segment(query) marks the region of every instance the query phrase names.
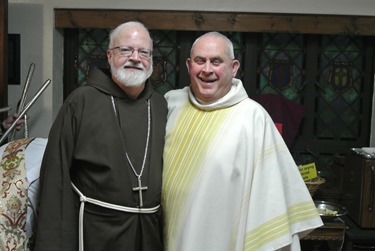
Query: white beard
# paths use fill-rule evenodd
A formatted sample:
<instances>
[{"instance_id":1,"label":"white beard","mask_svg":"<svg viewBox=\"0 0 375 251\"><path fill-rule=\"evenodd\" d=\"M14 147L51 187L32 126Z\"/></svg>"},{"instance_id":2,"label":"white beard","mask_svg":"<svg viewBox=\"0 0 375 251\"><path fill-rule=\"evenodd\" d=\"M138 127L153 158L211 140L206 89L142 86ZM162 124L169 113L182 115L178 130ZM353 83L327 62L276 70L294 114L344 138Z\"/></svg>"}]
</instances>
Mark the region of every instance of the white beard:
<instances>
[{"instance_id":1,"label":"white beard","mask_svg":"<svg viewBox=\"0 0 375 251\"><path fill-rule=\"evenodd\" d=\"M122 84L127 87L136 87L141 85L146 82L146 81L151 75L153 70L153 66L151 61L150 67L147 71L141 63L140 63L136 65L132 63L129 63L129 62L118 68L115 68L113 64L112 60L110 60L111 72L113 75L115 79L116 79ZM128 70L124 67L127 66L134 66L140 68L142 68L142 71L136 70Z\"/></svg>"}]
</instances>

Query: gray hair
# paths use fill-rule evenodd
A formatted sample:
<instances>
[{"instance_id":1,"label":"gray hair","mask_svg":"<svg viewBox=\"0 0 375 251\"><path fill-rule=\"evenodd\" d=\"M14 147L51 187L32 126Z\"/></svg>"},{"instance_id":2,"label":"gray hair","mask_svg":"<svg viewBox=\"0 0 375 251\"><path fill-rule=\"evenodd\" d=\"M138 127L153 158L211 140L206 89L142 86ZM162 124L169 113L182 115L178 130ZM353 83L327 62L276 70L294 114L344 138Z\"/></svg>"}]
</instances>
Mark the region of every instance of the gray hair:
<instances>
[{"instance_id":1,"label":"gray hair","mask_svg":"<svg viewBox=\"0 0 375 251\"><path fill-rule=\"evenodd\" d=\"M215 37L223 39L227 44L227 53L230 59L235 59L234 55L234 51L233 44L229 38L222 34L218 32L214 31L211 32L208 32L202 35L196 39L191 48L190 52L190 56L191 56L195 46L197 42L198 41L202 38L209 37Z\"/></svg>"},{"instance_id":2,"label":"gray hair","mask_svg":"<svg viewBox=\"0 0 375 251\"><path fill-rule=\"evenodd\" d=\"M143 29L148 35L150 39L151 45L152 48L153 43L152 39L147 28L146 29L145 25L138 21L130 21L121 24L111 31L109 35L109 43L108 48L112 48L113 46L113 41L115 37L125 29L132 27L137 26L141 29Z\"/></svg>"}]
</instances>

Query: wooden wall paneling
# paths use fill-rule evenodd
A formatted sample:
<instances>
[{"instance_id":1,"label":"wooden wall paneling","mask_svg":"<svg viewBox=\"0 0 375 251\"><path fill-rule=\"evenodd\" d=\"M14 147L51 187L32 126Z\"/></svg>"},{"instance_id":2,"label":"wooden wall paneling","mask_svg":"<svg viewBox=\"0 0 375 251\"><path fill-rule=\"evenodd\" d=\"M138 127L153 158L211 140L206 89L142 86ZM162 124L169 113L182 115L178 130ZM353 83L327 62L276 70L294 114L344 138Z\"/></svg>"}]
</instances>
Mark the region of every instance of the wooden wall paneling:
<instances>
[{"instance_id":1,"label":"wooden wall paneling","mask_svg":"<svg viewBox=\"0 0 375 251\"><path fill-rule=\"evenodd\" d=\"M144 23L149 29L166 30L183 30L206 31L210 30L225 31L250 32L278 32L314 34L343 34L373 36L375 35L375 16L355 16L292 14L241 13L231 12L211 12L189 11L168 11L122 10L68 9L55 9L55 28L96 28L111 29L123 22L131 20L138 20Z\"/></svg>"}]
</instances>

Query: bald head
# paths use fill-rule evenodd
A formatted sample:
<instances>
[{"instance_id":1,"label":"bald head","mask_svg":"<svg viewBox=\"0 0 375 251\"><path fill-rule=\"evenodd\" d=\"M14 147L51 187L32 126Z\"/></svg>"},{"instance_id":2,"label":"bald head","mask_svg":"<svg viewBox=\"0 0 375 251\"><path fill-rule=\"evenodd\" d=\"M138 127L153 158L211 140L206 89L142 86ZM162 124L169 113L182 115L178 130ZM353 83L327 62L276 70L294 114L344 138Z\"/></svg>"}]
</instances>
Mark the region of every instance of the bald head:
<instances>
[{"instance_id":1,"label":"bald head","mask_svg":"<svg viewBox=\"0 0 375 251\"><path fill-rule=\"evenodd\" d=\"M207 38L216 38L221 39L225 42L227 46L226 47L227 55L230 59L234 59L234 54L233 43L224 35L218 32L214 31L212 32L208 32L197 38L193 44L190 53L190 57L193 54L197 44L198 44L200 40L203 40Z\"/></svg>"}]
</instances>

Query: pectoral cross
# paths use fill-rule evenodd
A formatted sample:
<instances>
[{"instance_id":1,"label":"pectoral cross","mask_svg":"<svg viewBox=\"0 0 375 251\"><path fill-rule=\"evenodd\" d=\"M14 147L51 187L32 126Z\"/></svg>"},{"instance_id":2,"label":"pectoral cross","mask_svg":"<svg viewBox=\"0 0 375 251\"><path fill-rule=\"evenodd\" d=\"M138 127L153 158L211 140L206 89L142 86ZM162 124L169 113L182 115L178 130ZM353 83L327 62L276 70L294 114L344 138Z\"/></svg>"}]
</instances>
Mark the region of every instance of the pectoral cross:
<instances>
[{"instance_id":1,"label":"pectoral cross","mask_svg":"<svg viewBox=\"0 0 375 251\"><path fill-rule=\"evenodd\" d=\"M147 190L148 188L147 186L143 187L142 188L141 180L142 179L138 178L138 187L134 187L133 190L134 191L138 191L139 193L139 198L140 206L138 207L143 207L143 201L142 192L143 190Z\"/></svg>"}]
</instances>

